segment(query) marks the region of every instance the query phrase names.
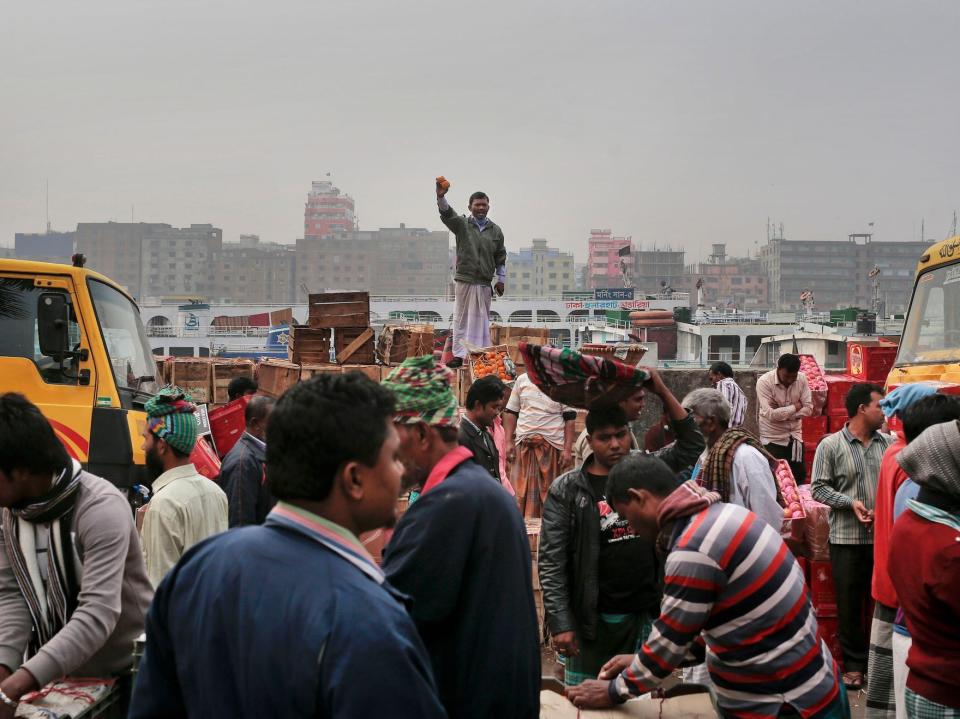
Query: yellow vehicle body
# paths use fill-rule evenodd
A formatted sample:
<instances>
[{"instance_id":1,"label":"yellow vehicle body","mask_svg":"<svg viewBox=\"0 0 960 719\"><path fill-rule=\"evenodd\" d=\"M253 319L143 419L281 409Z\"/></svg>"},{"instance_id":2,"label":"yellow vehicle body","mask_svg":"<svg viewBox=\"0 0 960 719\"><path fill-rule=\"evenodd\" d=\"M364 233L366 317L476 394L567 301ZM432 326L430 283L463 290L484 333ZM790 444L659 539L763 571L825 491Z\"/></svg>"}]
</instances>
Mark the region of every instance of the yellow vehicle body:
<instances>
[{"instance_id":1,"label":"yellow vehicle body","mask_svg":"<svg viewBox=\"0 0 960 719\"><path fill-rule=\"evenodd\" d=\"M888 388L916 381L935 381L960 385L960 236L956 236L930 246L918 262L916 282L905 322L897 358L887 380Z\"/></svg>"},{"instance_id":2,"label":"yellow vehicle body","mask_svg":"<svg viewBox=\"0 0 960 719\"><path fill-rule=\"evenodd\" d=\"M7 259L0 259L0 392L20 392L39 407L72 457L80 461L87 469L124 488L143 482L145 460L141 437L145 421L143 404L156 389L153 376L155 368L136 303L122 288L104 276L84 268L58 264ZM37 306L52 295L66 302L70 352L45 357L40 348L41 309Z\"/></svg>"}]
</instances>

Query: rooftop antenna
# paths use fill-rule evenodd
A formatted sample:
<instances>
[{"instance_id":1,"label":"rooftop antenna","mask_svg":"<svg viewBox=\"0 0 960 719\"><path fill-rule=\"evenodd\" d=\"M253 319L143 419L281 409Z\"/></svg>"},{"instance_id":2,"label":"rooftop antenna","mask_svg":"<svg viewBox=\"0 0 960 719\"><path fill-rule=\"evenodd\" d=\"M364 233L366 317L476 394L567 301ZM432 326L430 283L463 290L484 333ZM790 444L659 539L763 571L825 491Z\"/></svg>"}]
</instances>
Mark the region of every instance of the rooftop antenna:
<instances>
[{"instance_id":1,"label":"rooftop antenna","mask_svg":"<svg viewBox=\"0 0 960 719\"><path fill-rule=\"evenodd\" d=\"M883 316L880 297L880 280L881 270L879 266L875 265L868 274L868 277L873 280L873 311L878 315Z\"/></svg>"}]
</instances>

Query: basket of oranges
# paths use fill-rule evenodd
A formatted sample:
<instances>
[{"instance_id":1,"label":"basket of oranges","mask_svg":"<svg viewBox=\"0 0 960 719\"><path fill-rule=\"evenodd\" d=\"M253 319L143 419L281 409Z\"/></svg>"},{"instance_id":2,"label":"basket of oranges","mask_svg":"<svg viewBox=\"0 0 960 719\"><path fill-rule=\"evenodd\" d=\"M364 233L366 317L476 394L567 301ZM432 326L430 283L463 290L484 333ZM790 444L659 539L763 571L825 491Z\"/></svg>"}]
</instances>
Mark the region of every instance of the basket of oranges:
<instances>
[{"instance_id":1,"label":"basket of oranges","mask_svg":"<svg viewBox=\"0 0 960 719\"><path fill-rule=\"evenodd\" d=\"M486 376L495 376L505 382L512 382L517 376L516 366L509 356L507 345L497 345L492 347L470 352L469 366L471 375L471 382Z\"/></svg>"}]
</instances>

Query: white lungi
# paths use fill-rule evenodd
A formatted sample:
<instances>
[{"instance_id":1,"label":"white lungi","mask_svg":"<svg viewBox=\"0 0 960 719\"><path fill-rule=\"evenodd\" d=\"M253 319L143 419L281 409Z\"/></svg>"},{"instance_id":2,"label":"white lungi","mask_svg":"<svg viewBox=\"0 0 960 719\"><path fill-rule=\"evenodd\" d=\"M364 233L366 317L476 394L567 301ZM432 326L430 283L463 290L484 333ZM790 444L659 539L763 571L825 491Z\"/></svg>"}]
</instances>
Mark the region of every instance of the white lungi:
<instances>
[{"instance_id":1,"label":"white lungi","mask_svg":"<svg viewBox=\"0 0 960 719\"><path fill-rule=\"evenodd\" d=\"M453 327L452 349L454 356L466 359L468 351L463 342L481 348L490 346L490 309L493 293L491 285L470 284L457 281L455 285L455 303Z\"/></svg>"}]
</instances>

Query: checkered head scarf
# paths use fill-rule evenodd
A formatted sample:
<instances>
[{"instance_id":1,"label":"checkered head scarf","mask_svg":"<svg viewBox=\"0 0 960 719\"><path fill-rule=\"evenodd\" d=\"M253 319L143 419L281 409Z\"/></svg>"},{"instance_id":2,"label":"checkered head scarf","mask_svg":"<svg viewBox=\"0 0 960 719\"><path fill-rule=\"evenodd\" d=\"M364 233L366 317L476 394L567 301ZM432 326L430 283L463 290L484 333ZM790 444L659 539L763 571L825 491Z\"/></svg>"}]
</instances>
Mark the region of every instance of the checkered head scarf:
<instances>
[{"instance_id":1,"label":"checkered head scarf","mask_svg":"<svg viewBox=\"0 0 960 719\"><path fill-rule=\"evenodd\" d=\"M147 417L147 427L154 436L167 442L170 446L184 454L191 454L196 443L198 431L197 420L195 416L196 406L191 402L191 398L180 387L165 387L145 405Z\"/></svg>"},{"instance_id":2,"label":"checkered head scarf","mask_svg":"<svg viewBox=\"0 0 960 719\"><path fill-rule=\"evenodd\" d=\"M458 402L451 386L453 372L445 366L436 364L434 357L428 355L408 359L392 371L382 384L395 393L397 405L397 421L406 424L414 424L420 422L436 426L455 426L459 424Z\"/></svg>"}]
</instances>

